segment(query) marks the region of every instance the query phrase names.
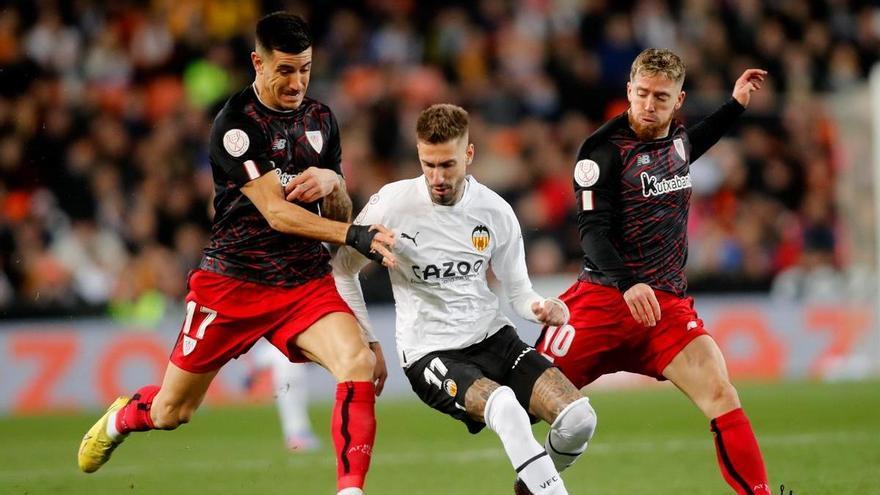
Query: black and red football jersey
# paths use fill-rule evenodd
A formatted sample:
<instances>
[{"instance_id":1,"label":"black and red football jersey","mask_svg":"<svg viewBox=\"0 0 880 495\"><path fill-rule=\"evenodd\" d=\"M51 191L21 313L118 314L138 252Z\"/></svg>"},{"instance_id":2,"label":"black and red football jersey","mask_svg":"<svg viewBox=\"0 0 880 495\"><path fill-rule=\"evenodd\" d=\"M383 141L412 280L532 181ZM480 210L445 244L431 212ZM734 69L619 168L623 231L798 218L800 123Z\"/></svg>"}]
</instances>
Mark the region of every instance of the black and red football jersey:
<instances>
[{"instance_id":1,"label":"black and red football jersey","mask_svg":"<svg viewBox=\"0 0 880 495\"><path fill-rule=\"evenodd\" d=\"M640 140L630 127L626 112L608 122L582 143L575 166L574 177L580 235L585 254L585 263L581 278L605 285L614 286L623 291L640 282L657 289L683 295L688 287L684 271L687 255L687 226L691 188L690 164L712 146L729 128L744 108L733 99L698 124L688 129L674 120L666 137L647 141Z\"/></svg>"},{"instance_id":2,"label":"black and red football jersey","mask_svg":"<svg viewBox=\"0 0 880 495\"><path fill-rule=\"evenodd\" d=\"M275 110L261 103L252 85L230 98L214 120L210 138L210 158L215 190L214 206L216 211L210 240L199 268L233 277L275 286L295 286L330 273L329 254L321 242L279 232L271 228L266 220L240 189L246 183L267 173L277 173L283 186L292 178L311 166L330 169L340 174L341 148L338 125L330 109L320 102L306 97L297 109L289 111ZM320 213L319 202L297 204L315 213Z\"/></svg>"}]
</instances>

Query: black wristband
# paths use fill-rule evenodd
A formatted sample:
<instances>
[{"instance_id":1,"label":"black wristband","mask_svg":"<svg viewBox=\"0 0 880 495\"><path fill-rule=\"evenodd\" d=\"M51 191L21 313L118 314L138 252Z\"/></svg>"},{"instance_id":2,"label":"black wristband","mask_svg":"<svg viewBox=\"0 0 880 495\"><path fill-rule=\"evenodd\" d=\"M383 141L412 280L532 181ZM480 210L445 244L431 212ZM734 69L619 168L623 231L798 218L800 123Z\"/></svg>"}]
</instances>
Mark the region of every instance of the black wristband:
<instances>
[{"instance_id":1,"label":"black wristband","mask_svg":"<svg viewBox=\"0 0 880 495\"><path fill-rule=\"evenodd\" d=\"M370 230L370 226L357 225L351 224L346 235L346 244L352 247L366 257L377 262L381 263L384 257L379 253L371 250L372 239L378 234L377 230Z\"/></svg>"}]
</instances>

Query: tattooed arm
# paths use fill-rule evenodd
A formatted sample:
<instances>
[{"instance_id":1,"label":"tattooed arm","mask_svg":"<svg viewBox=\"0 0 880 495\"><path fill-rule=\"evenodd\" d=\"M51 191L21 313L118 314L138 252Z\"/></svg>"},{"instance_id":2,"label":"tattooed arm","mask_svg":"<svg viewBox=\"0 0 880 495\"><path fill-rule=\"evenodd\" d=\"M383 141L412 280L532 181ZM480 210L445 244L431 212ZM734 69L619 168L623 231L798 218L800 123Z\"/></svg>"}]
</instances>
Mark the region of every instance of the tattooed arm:
<instances>
[{"instance_id":1,"label":"tattooed arm","mask_svg":"<svg viewBox=\"0 0 880 495\"><path fill-rule=\"evenodd\" d=\"M288 182L285 188L287 201L313 202L323 198L321 206L322 216L329 219L344 222L350 222L352 210L352 203L347 193L344 178L332 170L314 167L310 167Z\"/></svg>"},{"instance_id":2,"label":"tattooed arm","mask_svg":"<svg viewBox=\"0 0 880 495\"><path fill-rule=\"evenodd\" d=\"M352 211L352 202L347 192L344 178L337 174L338 185L334 191L323 198L321 208L322 216L329 219L344 222L350 222Z\"/></svg>"}]
</instances>

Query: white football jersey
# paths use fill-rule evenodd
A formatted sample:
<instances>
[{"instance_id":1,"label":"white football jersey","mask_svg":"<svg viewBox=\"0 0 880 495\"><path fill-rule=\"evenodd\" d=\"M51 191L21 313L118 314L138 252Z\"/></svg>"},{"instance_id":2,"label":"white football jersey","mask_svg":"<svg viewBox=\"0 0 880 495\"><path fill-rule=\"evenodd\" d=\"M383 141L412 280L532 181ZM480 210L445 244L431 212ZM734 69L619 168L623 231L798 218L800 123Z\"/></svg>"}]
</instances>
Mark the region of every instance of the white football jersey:
<instances>
[{"instance_id":1,"label":"white football jersey","mask_svg":"<svg viewBox=\"0 0 880 495\"><path fill-rule=\"evenodd\" d=\"M396 344L401 363L405 368L429 352L463 348L484 340L511 322L500 310L498 297L488 287L486 272L490 267L509 294L518 294L523 303L516 306L526 308L543 299L532 291L527 272L520 226L511 206L496 193L468 176L462 198L451 207L433 203L424 176L388 184L373 196L354 222L361 225L381 224L394 231L396 238L394 251L398 264L390 273L396 308ZM339 291L355 312L362 325L370 332L363 301L357 281L357 272L369 261L351 247L342 247L334 258L333 265ZM536 321L530 310L524 316Z\"/></svg>"}]
</instances>

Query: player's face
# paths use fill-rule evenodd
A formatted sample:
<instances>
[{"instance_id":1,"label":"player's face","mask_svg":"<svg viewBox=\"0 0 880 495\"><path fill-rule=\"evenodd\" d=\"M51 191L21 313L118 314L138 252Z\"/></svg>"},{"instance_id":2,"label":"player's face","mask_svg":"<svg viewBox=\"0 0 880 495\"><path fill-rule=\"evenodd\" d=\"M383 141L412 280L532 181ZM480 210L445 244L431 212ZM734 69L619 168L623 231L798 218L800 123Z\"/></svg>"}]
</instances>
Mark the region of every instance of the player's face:
<instances>
[{"instance_id":1,"label":"player's face","mask_svg":"<svg viewBox=\"0 0 880 495\"><path fill-rule=\"evenodd\" d=\"M627 85L627 96L630 104L629 113L630 125L640 139L647 140L664 137L667 133L674 114L681 106L684 100L685 92L681 90L683 81L676 82L661 74L651 75L646 75L639 72Z\"/></svg>"},{"instance_id":2,"label":"player's face","mask_svg":"<svg viewBox=\"0 0 880 495\"><path fill-rule=\"evenodd\" d=\"M464 136L441 143L432 144L421 140L417 141L417 149L420 162L433 203L443 205L451 205L456 203L461 197L467 172L467 167L472 161L474 154L474 146L468 142L468 137L466 133Z\"/></svg>"},{"instance_id":3,"label":"player's face","mask_svg":"<svg viewBox=\"0 0 880 495\"><path fill-rule=\"evenodd\" d=\"M300 53L294 54L273 50L270 55L262 56L257 52L252 52L252 59L257 75L258 85L261 92L260 97L264 103L281 110L292 110L298 108L305 96L309 81L312 62L312 48L310 47Z\"/></svg>"}]
</instances>

